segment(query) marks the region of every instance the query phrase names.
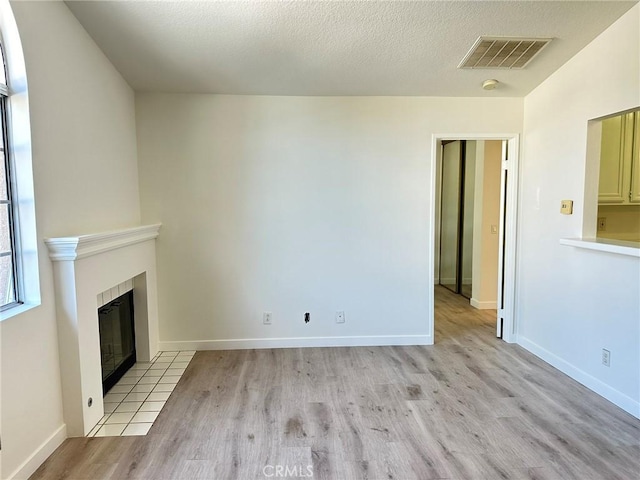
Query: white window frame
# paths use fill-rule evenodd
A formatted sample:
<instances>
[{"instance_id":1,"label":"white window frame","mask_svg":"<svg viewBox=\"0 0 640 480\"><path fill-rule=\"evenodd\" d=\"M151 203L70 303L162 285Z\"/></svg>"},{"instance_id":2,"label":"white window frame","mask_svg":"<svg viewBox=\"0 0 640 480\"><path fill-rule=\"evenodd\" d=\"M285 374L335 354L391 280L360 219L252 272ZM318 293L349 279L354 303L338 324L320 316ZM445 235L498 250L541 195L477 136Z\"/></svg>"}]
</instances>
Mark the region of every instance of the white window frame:
<instances>
[{"instance_id":1,"label":"white window frame","mask_svg":"<svg viewBox=\"0 0 640 480\"><path fill-rule=\"evenodd\" d=\"M6 126L8 150L6 154L10 163L12 188L14 241L15 255L18 276L15 280L18 287L17 302L0 311L0 321L6 320L41 304L39 277L38 250L35 210L28 94L26 70L22 48L17 27L9 1L0 0L0 38L5 56L8 93L6 100Z\"/></svg>"},{"instance_id":2,"label":"white window frame","mask_svg":"<svg viewBox=\"0 0 640 480\"><path fill-rule=\"evenodd\" d=\"M16 251L16 238L17 230L14 215L13 200L12 163L5 152L9 152L9 138L7 130L8 108L8 88L4 80L0 85L0 125L2 141L0 146L3 153L0 168L4 168L5 178L2 187L6 188L6 197L0 198L0 208L7 208L8 218L8 236L9 244L7 249L0 249L0 261L4 262L6 258L10 256L11 266L11 280L6 291L0 289L0 311L8 310L22 303L21 298L22 289L20 285L21 271L19 261L19 256ZM0 41L0 56L2 60L0 67L5 78L5 68L3 47Z\"/></svg>"}]
</instances>

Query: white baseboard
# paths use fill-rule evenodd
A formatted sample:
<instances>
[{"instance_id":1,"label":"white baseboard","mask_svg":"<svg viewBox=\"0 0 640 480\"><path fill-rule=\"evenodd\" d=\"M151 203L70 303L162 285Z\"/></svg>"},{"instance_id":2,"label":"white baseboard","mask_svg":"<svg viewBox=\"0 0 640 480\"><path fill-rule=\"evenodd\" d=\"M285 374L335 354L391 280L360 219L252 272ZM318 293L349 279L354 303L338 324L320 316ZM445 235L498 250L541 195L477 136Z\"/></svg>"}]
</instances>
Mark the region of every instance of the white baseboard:
<instances>
[{"instance_id":1,"label":"white baseboard","mask_svg":"<svg viewBox=\"0 0 640 480\"><path fill-rule=\"evenodd\" d=\"M473 298L471 298L470 302L471 306L472 306L478 309L496 309L497 303L496 305L496 301L479 301Z\"/></svg>"},{"instance_id":2,"label":"white baseboard","mask_svg":"<svg viewBox=\"0 0 640 480\"><path fill-rule=\"evenodd\" d=\"M64 423L30 455L14 472L7 477L7 480L27 480L44 462L64 441L67 437L66 426Z\"/></svg>"},{"instance_id":3,"label":"white baseboard","mask_svg":"<svg viewBox=\"0 0 640 480\"><path fill-rule=\"evenodd\" d=\"M640 402L622 393L596 378L578 368L533 342L519 335L517 343L524 348L593 391L637 418L640 418Z\"/></svg>"},{"instance_id":4,"label":"white baseboard","mask_svg":"<svg viewBox=\"0 0 640 480\"><path fill-rule=\"evenodd\" d=\"M226 350L249 349L286 348L321 347L368 346L393 346L416 345L433 345L433 338L428 335L418 335L394 336L353 336L331 337L308 337L274 338L234 339L191 341L159 341L159 350L164 351L195 350Z\"/></svg>"}]
</instances>

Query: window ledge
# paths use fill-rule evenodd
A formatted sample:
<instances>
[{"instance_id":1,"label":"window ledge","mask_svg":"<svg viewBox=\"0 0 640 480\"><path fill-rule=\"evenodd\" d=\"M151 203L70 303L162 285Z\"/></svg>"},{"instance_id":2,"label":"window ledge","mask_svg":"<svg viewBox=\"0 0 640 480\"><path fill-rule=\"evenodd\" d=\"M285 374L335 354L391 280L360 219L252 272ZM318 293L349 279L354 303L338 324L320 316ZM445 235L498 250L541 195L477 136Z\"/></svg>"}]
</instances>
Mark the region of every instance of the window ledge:
<instances>
[{"instance_id":1,"label":"window ledge","mask_svg":"<svg viewBox=\"0 0 640 480\"><path fill-rule=\"evenodd\" d=\"M637 243L631 242L608 239L577 239L567 238L565 239L560 239L560 244L580 248L635 257L640 259L640 247Z\"/></svg>"},{"instance_id":2,"label":"window ledge","mask_svg":"<svg viewBox=\"0 0 640 480\"><path fill-rule=\"evenodd\" d=\"M27 311L40 305L40 302L36 303L25 303L17 305L7 309L0 312L0 321L4 321L8 319L26 312Z\"/></svg>"}]
</instances>

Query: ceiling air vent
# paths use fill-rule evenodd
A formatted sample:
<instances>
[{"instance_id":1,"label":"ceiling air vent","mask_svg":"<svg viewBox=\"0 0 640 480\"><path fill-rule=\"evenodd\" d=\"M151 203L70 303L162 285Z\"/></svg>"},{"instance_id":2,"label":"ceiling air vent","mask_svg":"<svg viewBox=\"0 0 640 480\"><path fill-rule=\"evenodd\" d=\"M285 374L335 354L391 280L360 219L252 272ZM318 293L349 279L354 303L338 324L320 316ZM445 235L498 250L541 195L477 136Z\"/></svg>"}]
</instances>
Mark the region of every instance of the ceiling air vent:
<instances>
[{"instance_id":1,"label":"ceiling air vent","mask_svg":"<svg viewBox=\"0 0 640 480\"><path fill-rule=\"evenodd\" d=\"M458 68L467 69L520 69L525 68L528 64L552 39L550 38L528 38L506 37L479 37L475 43L458 66Z\"/></svg>"}]
</instances>

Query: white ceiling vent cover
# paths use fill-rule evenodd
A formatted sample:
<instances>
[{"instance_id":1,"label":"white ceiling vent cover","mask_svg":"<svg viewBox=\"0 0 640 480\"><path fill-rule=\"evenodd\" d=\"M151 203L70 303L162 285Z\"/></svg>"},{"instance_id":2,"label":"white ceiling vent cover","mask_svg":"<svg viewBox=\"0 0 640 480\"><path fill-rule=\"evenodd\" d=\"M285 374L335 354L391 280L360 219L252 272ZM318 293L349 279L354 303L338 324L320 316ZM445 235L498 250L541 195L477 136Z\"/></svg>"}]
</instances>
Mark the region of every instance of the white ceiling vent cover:
<instances>
[{"instance_id":1,"label":"white ceiling vent cover","mask_svg":"<svg viewBox=\"0 0 640 480\"><path fill-rule=\"evenodd\" d=\"M524 69L534 57L547 45L551 42L552 38L529 38L507 37L479 37L475 43L457 68L468 69Z\"/></svg>"}]
</instances>

